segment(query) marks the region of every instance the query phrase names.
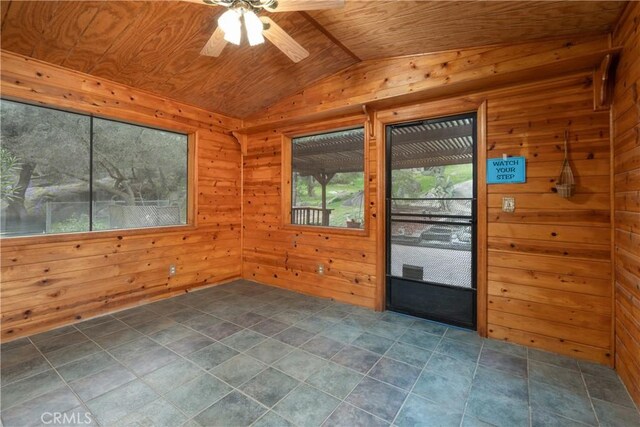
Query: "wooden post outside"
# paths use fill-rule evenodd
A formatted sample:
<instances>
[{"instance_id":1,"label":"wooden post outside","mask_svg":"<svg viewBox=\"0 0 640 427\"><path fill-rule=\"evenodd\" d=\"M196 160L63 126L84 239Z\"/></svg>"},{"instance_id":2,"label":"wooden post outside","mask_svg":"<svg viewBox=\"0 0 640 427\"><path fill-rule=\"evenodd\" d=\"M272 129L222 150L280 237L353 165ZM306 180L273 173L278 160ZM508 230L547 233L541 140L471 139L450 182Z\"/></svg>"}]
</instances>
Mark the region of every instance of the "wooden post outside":
<instances>
[{"instance_id":1,"label":"wooden post outside","mask_svg":"<svg viewBox=\"0 0 640 427\"><path fill-rule=\"evenodd\" d=\"M322 210L321 215L322 213L322 226L329 226L329 215L327 215L326 196L326 187L328 183L335 175L335 174L320 173L312 176L321 184L321 195L322 201L321 206Z\"/></svg>"},{"instance_id":2,"label":"wooden post outside","mask_svg":"<svg viewBox=\"0 0 640 427\"><path fill-rule=\"evenodd\" d=\"M321 185L322 193L322 225L324 226L328 225L326 220L328 219L325 214L326 210L326 187L327 183L322 181Z\"/></svg>"},{"instance_id":3,"label":"wooden post outside","mask_svg":"<svg viewBox=\"0 0 640 427\"><path fill-rule=\"evenodd\" d=\"M45 229L46 233L50 233L51 231L52 221L52 217L51 219L52 213L51 202L47 201L45 205L46 218L46 222Z\"/></svg>"}]
</instances>

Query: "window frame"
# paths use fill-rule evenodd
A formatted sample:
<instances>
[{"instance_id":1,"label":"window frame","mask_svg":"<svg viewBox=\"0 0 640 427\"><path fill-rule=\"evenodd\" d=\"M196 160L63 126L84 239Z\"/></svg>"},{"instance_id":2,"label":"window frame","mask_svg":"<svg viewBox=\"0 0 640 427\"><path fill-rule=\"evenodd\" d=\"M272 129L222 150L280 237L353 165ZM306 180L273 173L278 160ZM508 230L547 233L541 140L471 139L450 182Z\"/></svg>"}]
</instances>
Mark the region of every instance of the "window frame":
<instances>
[{"instance_id":1,"label":"window frame","mask_svg":"<svg viewBox=\"0 0 640 427\"><path fill-rule=\"evenodd\" d=\"M89 117L92 122L95 118L114 122L184 135L187 139L187 207L186 224L179 224L163 226L115 229L27 235L21 236L0 236L0 242L13 245L46 243L85 240L116 237L121 239L127 236L135 236L151 234L159 232L172 232L193 231L197 229L197 164L198 130L177 125L173 128L164 126L159 126L151 121L129 121L124 118L98 114L86 110L71 108L64 108L8 96L1 96L0 101L6 101L73 114ZM91 197L89 203L93 202Z\"/></svg>"},{"instance_id":2,"label":"window frame","mask_svg":"<svg viewBox=\"0 0 640 427\"><path fill-rule=\"evenodd\" d=\"M372 220L370 205L370 185L371 181L370 170L370 123L360 115L359 117L336 124L322 124L309 129L296 129L284 132L281 137L281 228L285 230L315 233L366 237L370 235L370 224ZM292 224L291 220L292 206L292 184L293 180L292 169L292 147L293 139L302 137L353 129L362 126L364 130L363 153L363 167L364 197L363 216L364 226L360 229L341 227L321 226Z\"/></svg>"}]
</instances>

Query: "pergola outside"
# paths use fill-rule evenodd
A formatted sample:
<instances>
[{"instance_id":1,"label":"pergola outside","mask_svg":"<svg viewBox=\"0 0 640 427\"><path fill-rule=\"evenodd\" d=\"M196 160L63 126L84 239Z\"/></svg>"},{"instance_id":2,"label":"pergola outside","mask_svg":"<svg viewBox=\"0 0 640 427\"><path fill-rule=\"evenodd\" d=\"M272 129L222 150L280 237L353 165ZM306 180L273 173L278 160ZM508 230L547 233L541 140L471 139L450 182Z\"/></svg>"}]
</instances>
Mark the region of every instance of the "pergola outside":
<instances>
[{"instance_id":1,"label":"pergola outside","mask_svg":"<svg viewBox=\"0 0 640 427\"><path fill-rule=\"evenodd\" d=\"M321 207L292 206L292 222L296 224L328 226L331 210L327 208L327 185L337 173L362 172L364 168L364 127L298 138L292 140L292 172L302 177L312 176L321 186ZM467 117L463 119L414 124L404 127L395 127L392 131L393 143L390 166L392 170L430 167L446 165L473 163L473 121Z\"/></svg>"}]
</instances>

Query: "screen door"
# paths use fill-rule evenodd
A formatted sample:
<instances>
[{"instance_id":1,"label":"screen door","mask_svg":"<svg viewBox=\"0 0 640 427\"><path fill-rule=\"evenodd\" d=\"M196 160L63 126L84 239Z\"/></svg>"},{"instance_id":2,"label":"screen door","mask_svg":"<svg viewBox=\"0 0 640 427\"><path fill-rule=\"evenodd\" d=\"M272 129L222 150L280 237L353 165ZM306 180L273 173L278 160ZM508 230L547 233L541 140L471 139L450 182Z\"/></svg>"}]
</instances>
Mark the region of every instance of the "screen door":
<instances>
[{"instance_id":1,"label":"screen door","mask_svg":"<svg viewBox=\"0 0 640 427\"><path fill-rule=\"evenodd\" d=\"M386 130L387 170L387 278L387 308L393 310L469 328L475 329L476 319L476 113L389 126Z\"/></svg>"}]
</instances>

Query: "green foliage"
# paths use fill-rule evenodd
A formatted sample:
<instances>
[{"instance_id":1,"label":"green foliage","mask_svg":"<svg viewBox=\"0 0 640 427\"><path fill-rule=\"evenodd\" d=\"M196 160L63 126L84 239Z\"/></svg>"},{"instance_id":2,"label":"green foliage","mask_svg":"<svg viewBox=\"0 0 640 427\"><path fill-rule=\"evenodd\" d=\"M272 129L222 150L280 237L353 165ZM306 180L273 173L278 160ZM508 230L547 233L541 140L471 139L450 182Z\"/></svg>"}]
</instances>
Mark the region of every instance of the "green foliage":
<instances>
[{"instance_id":1,"label":"green foliage","mask_svg":"<svg viewBox=\"0 0 640 427\"><path fill-rule=\"evenodd\" d=\"M166 199L174 191L184 191L186 184L187 145L185 136L169 132L95 118L93 122L93 144L94 176L98 185L98 190L107 192L106 197L130 201L136 198L146 200ZM19 156L25 162L35 165L40 186L69 184L89 180L89 147L91 119L87 116L6 101L2 101L1 113L3 146Z\"/></svg>"},{"instance_id":2,"label":"green foliage","mask_svg":"<svg viewBox=\"0 0 640 427\"><path fill-rule=\"evenodd\" d=\"M56 222L51 224L51 229L50 233L59 233L80 232L89 230L89 218L88 214L82 213L80 214L74 213L69 217L62 221ZM95 219L93 225L93 230L109 230L108 219Z\"/></svg>"},{"instance_id":3,"label":"green foliage","mask_svg":"<svg viewBox=\"0 0 640 427\"><path fill-rule=\"evenodd\" d=\"M450 176L444 175L442 176L438 176L436 180L436 184L432 190L431 195L438 198L448 198L453 196L454 187L455 185L453 181Z\"/></svg>"},{"instance_id":4,"label":"green foliage","mask_svg":"<svg viewBox=\"0 0 640 427\"><path fill-rule=\"evenodd\" d=\"M447 194L452 191L454 186L460 183L468 181L473 179L473 170L471 164L462 164L460 165L450 165L427 168L400 169L392 171L392 191L393 197L402 198L420 198L425 196L430 193L435 197L448 197ZM438 195L434 195L434 190Z\"/></svg>"},{"instance_id":5,"label":"green foliage","mask_svg":"<svg viewBox=\"0 0 640 427\"><path fill-rule=\"evenodd\" d=\"M332 210L330 217L330 225L337 227L345 227L347 219L357 219L362 217L363 208L361 200L357 199L354 205L354 198L358 198L364 188L364 174L361 172L357 173L337 173L327 185L327 208ZM314 179L316 190L310 197L307 190L307 178L294 175L294 206L305 207L321 207L322 205L320 186Z\"/></svg>"},{"instance_id":6,"label":"green foliage","mask_svg":"<svg viewBox=\"0 0 640 427\"><path fill-rule=\"evenodd\" d=\"M44 201L42 194L50 201L78 201L88 189L90 161L91 117L2 100L0 111L1 132L3 149L2 156L2 203L6 203L20 172L16 172L15 160L6 153L14 153L23 164L32 166L32 172L23 187L29 188L24 205L30 215L37 214L33 209ZM135 201L164 200L180 203L186 198L187 176L187 145L185 135L95 118L93 122L93 161L94 193L98 201L124 201L132 205Z\"/></svg>"},{"instance_id":7,"label":"green foliage","mask_svg":"<svg viewBox=\"0 0 640 427\"><path fill-rule=\"evenodd\" d=\"M338 184L351 185L358 180L362 178L362 173L358 172L354 172L350 173L337 173L331 181L334 184Z\"/></svg>"},{"instance_id":8,"label":"green foliage","mask_svg":"<svg viewBox=\"0 0 640 427\"><path fill-rule=\"evenodd\" d=\"M75 232L88 231L89 227L89 216L86 214L76 214L74 213L68 218L62 221L51 224L51 233L62 233Z\"/></svg>"},{"instance_id":9,"label":"green foliage","mask_svg":"<svg viewBox=\"0 0 640 427\"><path fill-rule=\"evenodd\" d=\"M110 182L111 188L101 188L117 196L116 198L130 202L135 198L145 200L159 200L168 199L172 192L183 192L186 196L186 182L187 146L185 136L173 133L105 120L94 119L94 157L96 178Z\"/></svg>"},{"instance_id":10,"label":"green foliage","mask_svg":"<svg viewBox=\"0 0 640 427\"><path fill-rule=\"evenodd\" d=\"M422 192L421 178L425 178L420 172L415 169L402 169L400 170L394 170L392 177L392 193L394 197L401 198L408 198L415 197Z\"/></svg>"},{"instance_id":11,"label":"green foliage","mask_svg":"<svg viewBox=\"0 0 640 427\"><path fill-rule=\"evenodd\" d=\"M0 199L3 205L11 202L16 199L16 192L18 189L18 175L21 167L21 163L17 156L14 155L9 151L3 147L0 147Z\"/></svg>"},{"instance_id":12,"label":"green foliage","mask_svg":"<svg viewBox=\"0 0 640 427\"><path fill-rule=\"evenodd\" d=\"M74 181L73 176L82 176L88 168L89 130L89 117L2 100L1 105L2 143L5 148L17 155L25 163L34 165L38 174L57 184L66 184Z\"/></svg>"},{"instance_id":13,"label":"green foliage","mask_svg":"<svg viewBox=\"0 0 640 427\"><path fill-rule=\"evenodd\" d=\"M428 194L432 197L452 197L456 185L473 179L473 169L471 164L460 164L426 168L402 169L393 171L393 184L392 193L394 197L407 198L419 198L424 197ZM335 176L327 186L327 208L332 210L330 221L330 226L344 227L349 219L362 220L364 210L361 203L352 203L364 188L364 173L342 173ZM294 206L321 207L321 193L318 189L320 185L313 180L316 190L309 195L309 182L307 177L294 176Z\"/></svg>"},{"instance_id":14,"label":"green foliage","mask_svg":"<svg viewBox=\"0 0 640 427\"><path fill-rule=\"evenodd\" d=\"M449 165L445 167L445 174L450 177L453 185L468 181L473 179L473 169L471 164L460 164L458 165Z\"/></svg>"}]
</instances>

